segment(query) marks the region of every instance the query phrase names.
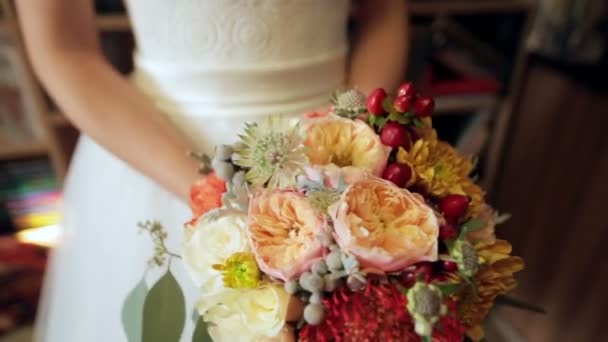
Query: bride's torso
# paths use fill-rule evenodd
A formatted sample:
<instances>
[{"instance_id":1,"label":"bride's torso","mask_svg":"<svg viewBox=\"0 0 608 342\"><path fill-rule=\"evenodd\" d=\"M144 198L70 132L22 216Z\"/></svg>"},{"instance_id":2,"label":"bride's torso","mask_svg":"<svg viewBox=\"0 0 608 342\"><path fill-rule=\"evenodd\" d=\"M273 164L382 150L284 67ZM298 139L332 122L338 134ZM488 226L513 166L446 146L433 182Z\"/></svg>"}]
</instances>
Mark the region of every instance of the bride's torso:
<instances>
[{"instance_id":1,"label":"bride's torso","mask_svg":"<svg viewBox=\"0 0 608 342\"><path fill-rule=\"evenodd\" d=\"M349 0L128 0L127 4L137 43L135 58L136 69L133 75L134 83L164 111L177 118L178 126L191 126L195 120L213 124L198 128L189 135L205 135L203 145L227 142L228 136L234 136L241 122L272 113L292 113L311 109L326 103L330 92L344 81L345 59L347 49L346 28Z\"/></svg>"}]
</instances>

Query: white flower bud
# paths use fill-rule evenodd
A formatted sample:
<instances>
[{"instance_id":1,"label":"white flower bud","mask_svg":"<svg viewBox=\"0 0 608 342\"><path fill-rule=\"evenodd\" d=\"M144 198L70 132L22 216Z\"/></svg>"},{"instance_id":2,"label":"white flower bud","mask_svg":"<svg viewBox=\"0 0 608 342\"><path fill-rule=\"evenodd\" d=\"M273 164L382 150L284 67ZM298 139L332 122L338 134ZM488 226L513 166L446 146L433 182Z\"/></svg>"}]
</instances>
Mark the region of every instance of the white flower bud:
<instances>
[{"instance_id":1,"label":"white flower bud","mask_svg":"<svg viewBox=\"0 0 608 342\"><path fill-rule=\"evenodd\" d=\"M321 304L322 296L321 292L315 292L310 296L309 301L310 303L315 304Z\"/></svg>"},{"instance_id":2,"label":"white flower bud","mask_svg":"<svg viewBox=\"0 0 608 342\"><path fill-rule=\"evenodd\" d=\"M343 267L342 260L342 252L338 250L334 251L333 251L326 256L325 260L328 267L332 270L338 270L342 268Z\"/></svg>"},{"instance_id":3,"label":"white flower bud","mask_svg":"<svg viewBox=\"0 0 608 342\"><path fill-rule=\"evenodd\" d=\"M340 282L340 278L336 277L332 274L328 274L324 276L324 289L322 289L326 292L331 292L335 290L338 286Z\"/></svg>"},{"instance_id":4,"label":"white flower bud","mask_svg":"<svg viewBox=\"0 0 608 342\"><path fill-rule=\"evenodd\" d=\"M313 273L320 275L323 275L327 273L328 271L327 265L324 260L319 260L313 264L311 269Z\"/></svg>"},{"instance_id":5,"label":"white flower bud","mask_svg":"<svg viewBox=\"0 0 608 342\"><path fill-rule=\"evenodd\" d=\"M307 323L311 325L316 325L318 324L324 319L325 315L324 307L322 305L318 304L309 304L305 307L304 312L304 318Z\"/></svg>"},{"instance_id":6,"label":"white flower bud","mask_svg":"<svg viewBox=\"0 0 608 342\"><path fill-rule=\"evenodd\" d=\"M324 282L322 277L316 274L311 274L313 273L306 272L306 276L300 277L300 286L305 290L312 293L322 290L324 286Z\"/></svg>"},{"instance_id":7,"label":"white flower bud","mask_svg":"<svg viewBox=\"0 0 608 342\"><path fill-rule=\"evenodd\" d=\"M287 293L291 295L295 294L299 289L299 286L297 282L295 281L289 281L284 284L284 288Z\"/></svg>"}]
</instances>

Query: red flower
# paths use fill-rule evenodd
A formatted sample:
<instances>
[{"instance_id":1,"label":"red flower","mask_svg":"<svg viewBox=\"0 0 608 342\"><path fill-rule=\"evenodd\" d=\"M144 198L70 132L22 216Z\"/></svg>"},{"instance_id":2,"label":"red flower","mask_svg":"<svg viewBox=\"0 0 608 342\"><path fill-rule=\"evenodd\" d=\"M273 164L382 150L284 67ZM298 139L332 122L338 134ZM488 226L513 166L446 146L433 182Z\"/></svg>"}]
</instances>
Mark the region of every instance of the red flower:
<instances>
[{"instance_id":1,"label":"red flower","mask_svg":"<svg viewBox=\"0 0 608 342\"><path fill-rule=\"evenodd\" d=\"M193 221L208 211L221 207L222 203L222 196L226 191L226 182L214 174L216 173L211 173L194 183L190 192L190 204L194 217Z\"/></svg>"},{"instance_id":2,"label":"red flower","mask_svg":"<svg viewBox=\"0 0 608 342\"><path fill-rule=\"evenodd\" d=\"M418 337L414 332L412 320L406 309L406 298L395 285L387 283L381 284L374 284L368 282L366 289L359 292L352 292L346 287L342 287L333 292L323 303L326 308L326 317L322 323L315 326L307 325L299 333L300 341L315 341L319 342L334 341L419 341Z\"/></svg>"},{"instance_id":3,"label":"red flower","mask_svg":"<svg viewBox=\"0 0 608 342\"><path fill-rule=\"evenodd\" d=\"M418 342L422 339L415 333L412 319L406 309L407 299L394 284L388 283L377 284L369 280L366 289L359 292L352 292L346 287L342 287L333 292L323 303L326 309L326 318L317 326L305 325L299 332L299 340L304 342L309 341L321 342L336 341L347 341L351 342L366 341L385 341ZM454 342L463 340L464 328L455 314L456 306L452 303L448 303L449 313L440 320L433 332L433 342Z\"/></svg>"},{"instance_id":4,"label":"red flower","mask_svg":"<svg viewBox=\"0 0 608 342\"><path fill-rule=\"evenodd\" d=\"M455 301L450 300L447 302L448 308L448 314L441 318L438 324L436 324L433 330L433 342L459 342L463 341L464 337L465 329L462 323L459 319L457 315L457 306Z\"/></svg>"}]
</instances>

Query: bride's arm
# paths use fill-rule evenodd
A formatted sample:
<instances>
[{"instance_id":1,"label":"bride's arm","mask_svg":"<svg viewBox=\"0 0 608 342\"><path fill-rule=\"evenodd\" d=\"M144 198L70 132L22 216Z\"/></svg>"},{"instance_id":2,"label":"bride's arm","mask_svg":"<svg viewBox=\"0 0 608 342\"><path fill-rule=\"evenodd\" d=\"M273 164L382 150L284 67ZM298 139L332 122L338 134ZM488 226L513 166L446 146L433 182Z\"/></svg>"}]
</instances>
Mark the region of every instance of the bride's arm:
<instances>
[{"instance_id":1,"label":"bride's arm","mask_svg":"<svg viewBox=\"0 0 608 342\"><path fill-rule=\"evenodd\" d=\"M54 0L50 1L16 1L26 45L33 67L43 84L57 103L75 125L105 148L184 200L188 198L189 188L196 178L197 163L186 156L188 146L185 140L167 125L158 120L161 116L157 109L111 66L104 58L100 49L94 19L94 12L91 0Z\"/></svg>"},{"instance_id":2,"label":"bride's arm","mask_svg":"<svg viewBox=\"0 0 608 342\"><path fill-rule=\"evenodd\" d=\"M352 48L349 75L349 84L367 92L377 87L383 87L388 90L394 90L402 79L406 67L409 36L409 27L406 0L360 0L355 2L356 6L354 16L356 24L356 30Z\"/></svg>"}]
</instances>

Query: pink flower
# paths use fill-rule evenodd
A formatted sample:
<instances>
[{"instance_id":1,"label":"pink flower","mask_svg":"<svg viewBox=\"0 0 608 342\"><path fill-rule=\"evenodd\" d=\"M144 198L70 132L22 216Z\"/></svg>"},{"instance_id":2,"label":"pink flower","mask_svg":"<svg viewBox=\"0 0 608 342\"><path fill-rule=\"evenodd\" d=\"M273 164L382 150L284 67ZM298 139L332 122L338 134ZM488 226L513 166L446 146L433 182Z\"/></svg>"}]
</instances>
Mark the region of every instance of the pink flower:
<instances>
[{"instance_id":1,"label":"pink flower","mask_svg":"<svg viewBox=\"0 0 608 342\"><path fill-rule=\"evenodd\" d=\"M292 280L305 271L309 270L313 263L321 259L325 250L317 237L327 227L325 219L312 207L303 195L296 191L265 191L254 197L250 203L248 223L249 237L260 268L264 273L284 281Z\"/></svg>"},{"instance_id":2,"label":"pink flower","mask_svg":"<svg viewBox=\"0 0 608 342\"><path fill-rule=\"evenodd\" d=\"M432 209L417 196L404 189L400 188L389 182L376 177L371 177L350 185L342 195L340 200L329 208L329 212L334 222L335 238L340 247L357 258L363 267L375 268L387 272L397 271L419 262L437 260L437 242L439 227L437 219Z\"/></svg>"}]
</instances>

